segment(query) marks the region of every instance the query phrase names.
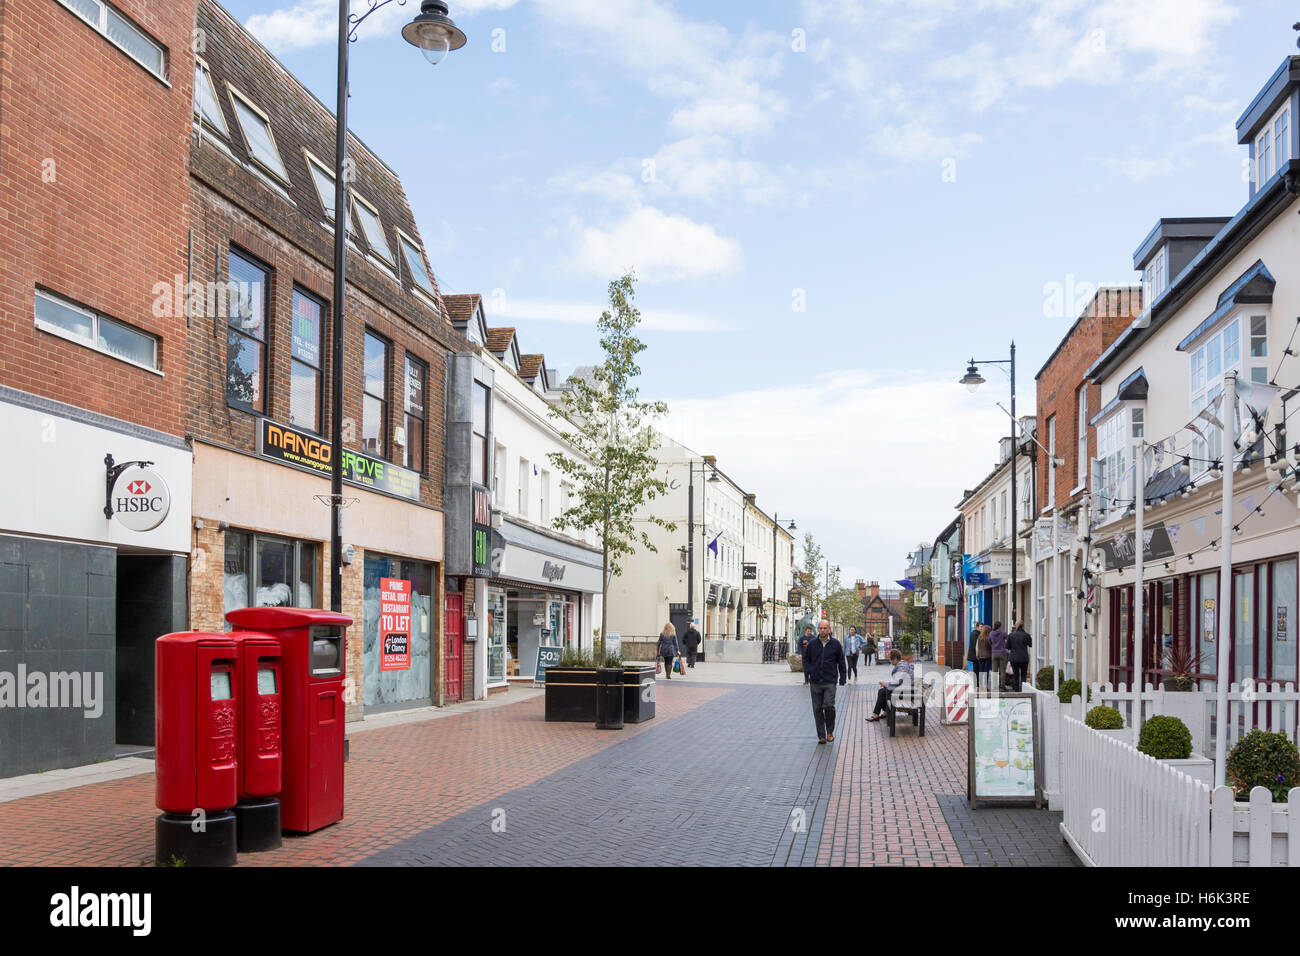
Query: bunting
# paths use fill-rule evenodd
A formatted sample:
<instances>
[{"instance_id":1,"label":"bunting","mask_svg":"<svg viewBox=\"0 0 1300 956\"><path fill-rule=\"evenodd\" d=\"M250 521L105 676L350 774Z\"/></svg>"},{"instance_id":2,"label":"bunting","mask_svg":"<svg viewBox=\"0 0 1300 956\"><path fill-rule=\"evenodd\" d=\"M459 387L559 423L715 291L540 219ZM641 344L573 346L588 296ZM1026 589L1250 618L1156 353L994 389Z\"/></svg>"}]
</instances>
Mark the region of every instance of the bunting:
<instances>
[{"instance_id":1,"label":"bunting","mask_svg":"<svg viewBox=\"0 0 1300 956\"><path fill-rule=\"evenodd\" d=\"M1175 546L1177 543L1181 526L1180 524L1170 524L1165 527L1172 542Z\"/></svg>"},{"instance_id":2,"label":"bunting","mask_svg":"<svg viewBox=\"0 0 1300 956\"><path fill-rule=\"evenodd\" d=\"M1200 517L1192 519L1192 525L1194 530L1199 537L1204 537L1206 529L1206 517Z\"/></svg>"}]
</instances>

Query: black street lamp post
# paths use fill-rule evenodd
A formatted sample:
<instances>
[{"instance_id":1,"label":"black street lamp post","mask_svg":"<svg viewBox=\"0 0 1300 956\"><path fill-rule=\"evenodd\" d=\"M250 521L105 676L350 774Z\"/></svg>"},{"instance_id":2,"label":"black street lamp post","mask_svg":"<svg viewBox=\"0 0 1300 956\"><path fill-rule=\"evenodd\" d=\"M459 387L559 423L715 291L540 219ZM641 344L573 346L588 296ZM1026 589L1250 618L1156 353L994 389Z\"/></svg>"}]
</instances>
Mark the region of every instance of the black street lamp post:
<instances>
[{"instance_id":1,"label":"black street lamp post","mask_svg":"<svg viewBox=\"0 0 1300 956\"><path fill-rule=\"evenodd\" d=\"M986 381L979 373L978 366L987 364L1008 365L1010 381L1011 453L1009 459L1011 466L1010 510L1011 546L1011 588L1009 604L1010 611L1007 626L1014 627L1017 617L1017 560L1018 554L1017 479L1016 474L1018 462L1016 406L1015 401L1015 343L1011 341L1009 360L970 360L966 373L959 381L973 393Z\"/></svg>"},{"instance_id":2,"label":"black street lamp post","mask_svg":"<svg viewBox=\"0 0 1300 956\"><path fill-rule=\"evenodd\" d=\"M355 41L357 29L366 18L393 0L367 0L368 8L358 15L350 14L348 0L339 0L338 21L336 136L334 174L334 244L331 394L331 609L337 613L342 611L342 552L343 398L344 376L343 372L347 211L347 176L346 158L349 43ZM420 13L402 29L402 37L418 48L432 65L438 65L448 52L463 47L467 39L448 16L448 6L440 0L423 0ZM402 6L406 0L396 0Z\"/></svg>"}]
</instances>

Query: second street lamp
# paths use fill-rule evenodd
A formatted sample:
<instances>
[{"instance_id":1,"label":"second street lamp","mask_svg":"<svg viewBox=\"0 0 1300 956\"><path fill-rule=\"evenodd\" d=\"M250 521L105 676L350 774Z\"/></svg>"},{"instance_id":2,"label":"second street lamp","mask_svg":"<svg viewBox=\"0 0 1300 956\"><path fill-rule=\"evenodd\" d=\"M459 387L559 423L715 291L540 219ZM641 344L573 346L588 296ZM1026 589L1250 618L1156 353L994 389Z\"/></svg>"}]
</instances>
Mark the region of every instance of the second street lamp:
<instances>
[{"instance_id":1,"label":"second street lamp","mask_svg":"<svg viewBox=\"0 0 1300 956\"><path fill-rule=\"evenodd\" d=\"M1010 490L1011 510L1010 526L1011 532L1011 581L1008 626L1014 627L1017 617L1017 581L1018 533L1016 512L1017 506L1017 485L1016 472L1018 463L1017 444L1017 424L1015 414L1015 343L1011 341L1009 360L970 360L965 374L958 382L964 384L973 393L986 381L979 373L978 366L988 364L1009 365L1010 390L1011 442L1011 486Z\"/></svg>"},{"instance_id":2,"label":"second street lamp","mask_svg":"<svg viewBox=\"0 0 1300 956\"><path fill-rule=\"evenodd\" d=\"M393 0L368 0L368 8L360 14L350 14L348 0L338 0L338 24L336 134L334 173L333 307L331 364L331 610L342 612L342 512L344 347L346 276L346 244L349 176L347 172L347 113L349 45L356 37L356 30L366 18ZM465 46L466 38L449 17L447 5L439 0L425 0L418 15L402 31L403 38L420 49L427 60L436 66L449 51Z\"/></svg>"}]
</instances>

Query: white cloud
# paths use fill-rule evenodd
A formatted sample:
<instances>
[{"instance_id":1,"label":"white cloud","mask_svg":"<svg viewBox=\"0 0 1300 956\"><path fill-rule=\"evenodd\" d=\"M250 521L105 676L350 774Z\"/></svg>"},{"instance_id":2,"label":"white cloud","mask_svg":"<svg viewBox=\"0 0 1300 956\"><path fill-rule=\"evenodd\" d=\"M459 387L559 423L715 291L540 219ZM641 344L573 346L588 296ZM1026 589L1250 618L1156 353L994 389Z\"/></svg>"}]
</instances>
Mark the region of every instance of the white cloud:
<instances>
[{"instance_id":1,"label":"white cloud","mask_svg":"<svg viewBox=\"0 0 1300 956\"><path fill-rule=\"evenodd\" d=\"M514 81L507 77L499 77L488 84L488 90L493 93L504 93L517 91L518 87Z\"/></svg>"},{"instance_id":2,"label":"white cloud","mask_svg":"<svg viewBox=\"0 0 1300 956\"><path fill-rule=\"evenodd\" d=\"M571 264L577 271L606 278L613 277L632 269L646 282L700 278L733 274L741 268L742 256L740 245L734 240L721 236L709 225L695 222L682 215L669 215L653 207L645 206L636 209L607 229L575 225L577 232Z\"/></svg>"},{"instance_id":3,"label":"white cloud","mask_svg":"<svg viewBox=\"0 0 1300 956\"><path fill-rule=\"evenodd\" d=\"M338 43L338 5L332 0L301 0L293 5L250 16L246 22L247 29L273 51L288 51L308 48L327 43ZM412 0L405 7L394 3L375 11L358 34L358 39L363 40L371 36L384 35L391 36L418 13L418 0ZM468 17L483 11L509 9L519 0L456 0L451 18ZM357 10L363 4L353 2L352 9Z\"/></svg>"},{"instance_id":4,"label":"white cloud","mask_svg":"<svg viewBox=\"0 0 1300 956\"><path fill-rule=\"evenodd\" d=\"M666 398L670 412L663 431L701 453L716 454L719 466L746 490L757 494L759 506L796 519L800 532L811 531L850 582L859 577L890 582L902 574L905 555L922 539L930 540L954 518L961 491L989 473L1007 420L992 396L972 396L950 376L936 378L932 373L906 372L891 374L852 369L816 375L811 371L798 383L699 398Z\"/></svg>"},{"instance_id":5,"label":"white cloud","mask_svg":"<svg viewBox=\"0 0 1300 956\"><path fill-rule=\"evenodd\" d=\"M489 323L533 321L589 325L594 326L597 319L608 306L603 303L580 303L504 296L484 299L485 309ZM731 320L703 313L667 309L645 308L641 310L642 327L648 330L674 332L724 332L737 330L740 326Z\"/></svg>"},{"instance_id":6,"label":"white cloud","mask_svg":"<svg viewBox=\"0 0 1300 956\"><path fill-rule=\"evenodd\" d=\"M981 141L982 137L971 132L952 136L941 136L920 122L910 121L900 126L888 125L880 129L874 136L872 141L878 152L905 162L938 161L946 158L964 155L971 146Z\"/></svg>"}]
</instances>

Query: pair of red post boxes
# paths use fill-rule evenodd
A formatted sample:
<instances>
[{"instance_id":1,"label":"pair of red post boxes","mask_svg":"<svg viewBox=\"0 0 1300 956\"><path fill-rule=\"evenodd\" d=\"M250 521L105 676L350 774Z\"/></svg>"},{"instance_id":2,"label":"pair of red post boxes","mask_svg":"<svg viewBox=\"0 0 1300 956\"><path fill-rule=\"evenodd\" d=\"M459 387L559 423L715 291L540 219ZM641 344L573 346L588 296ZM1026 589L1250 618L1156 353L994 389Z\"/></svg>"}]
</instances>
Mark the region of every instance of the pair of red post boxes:
<instances>
[{"instance_id":1,"label":"pair of red post boxes","mask_svg":"<svg viewBox=\"0 0 1300 956\"><path fill-rule=\"evenodd\" d=\"M291 608L248 608L227 613L233 633L182 632L161 636L155 644L156 804L162 812L156 823L156 861L163 865L183 860L189 865L233 865L237 853L278 847L281 830L307 833L336 822L343 817L345 638L351 618L328 611Z\"/></svg>"}]
</instances>

